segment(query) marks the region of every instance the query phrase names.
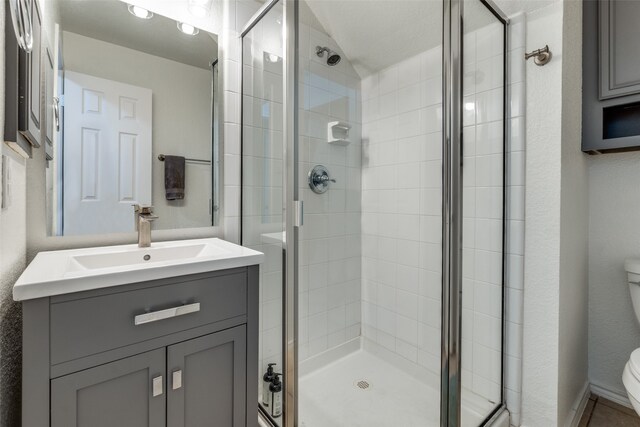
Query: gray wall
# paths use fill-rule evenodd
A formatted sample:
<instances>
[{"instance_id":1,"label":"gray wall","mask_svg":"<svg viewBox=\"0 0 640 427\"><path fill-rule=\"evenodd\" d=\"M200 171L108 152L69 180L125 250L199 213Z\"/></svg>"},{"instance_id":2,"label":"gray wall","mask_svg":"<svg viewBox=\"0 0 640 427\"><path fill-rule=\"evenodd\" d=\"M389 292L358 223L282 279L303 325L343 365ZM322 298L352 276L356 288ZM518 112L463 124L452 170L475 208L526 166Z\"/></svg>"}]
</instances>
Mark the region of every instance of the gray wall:
<instances>
[{"instance_id":1,"label":"gray wall","mask_svg":"<svg viewBox=\"0 0 640 427\"><path fill-rule=\"evenodd\" d=\"M640 329L632 307L623 262L627 257L640 257L640 155L640 151L596 156L589 158L589 211L590 215L589 236L589 375L593 385L626 398L626 393L621 378L624 367L632 351L640 346Z\"/></svg>"},{"instance_id":2,"label":"gray wall","mask_svg":"<svg viewBox=\"0 0 640 427\"><path fill-rule=\"evenodd\" d=\"M21 402L20 398L21 364L21 306L12 301L12 287L15 281L24 268L26 256L26 234L25 161L18 156L4 143L0 143L0 151L10 158L9 162L13 181L11 205L6 209L0 209L0 426L7 427L20 426ZM4 55L0 55L0 124L0 128L4 128ZM4 16L6 2L0 2L0 50L4 53Z\"/></svg>"}]
</instances>

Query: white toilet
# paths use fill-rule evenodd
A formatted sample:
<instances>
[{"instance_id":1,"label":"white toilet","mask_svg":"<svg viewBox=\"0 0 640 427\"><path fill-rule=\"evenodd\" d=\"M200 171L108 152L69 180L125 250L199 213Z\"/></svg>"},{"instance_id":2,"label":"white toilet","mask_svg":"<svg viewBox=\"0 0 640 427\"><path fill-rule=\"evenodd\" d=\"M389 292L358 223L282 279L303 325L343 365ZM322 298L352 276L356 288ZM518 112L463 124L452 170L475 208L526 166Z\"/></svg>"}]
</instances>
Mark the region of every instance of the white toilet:
<instances>
[{"instance_id":1,"label":"white toilet","mask_svg":"<svg viewBox=\"0 0 640 427\"><path fill-rule=\"evenodd\" d=\"M632 352L629 361L626 363L622 377L623 383L627 392L628 397L637 413L640 414L640 347ZM625 269L627 272L628 282L633 306L636 317L640 324L640 259L629 259L625 261Z\"/></svg>"}]
</instances>

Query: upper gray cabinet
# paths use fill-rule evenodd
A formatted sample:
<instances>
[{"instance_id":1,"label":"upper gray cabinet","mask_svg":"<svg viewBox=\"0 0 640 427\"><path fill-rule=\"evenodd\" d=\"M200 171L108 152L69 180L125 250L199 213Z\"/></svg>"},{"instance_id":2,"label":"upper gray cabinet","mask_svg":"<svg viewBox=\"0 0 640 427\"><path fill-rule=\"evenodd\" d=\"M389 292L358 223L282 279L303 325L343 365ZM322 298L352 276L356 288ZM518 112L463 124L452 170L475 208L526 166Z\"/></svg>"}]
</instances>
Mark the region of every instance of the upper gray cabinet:
<instances>
[{"instance_id":1,"label":"upper gray cabinet","mask_svg":"<svg viewBox=\"0 0 640 427\"><path fill-rule=\"evenodd\" d=\"M8 2L8 6L11 13L6 13L5 22L5 118L4 139L7 144L23 156L28 158L32 156L32 148L41 146L43 96L42 25L42 16L38 0L13 0ZM22 22L23 25L13 26L16 21ZM25 42L30 39L30 43Z\"/></svg>"},{"instance_id":2,"label":"upper gray cabinet","mask_svg":"<svg viewBox=\"0 0 640 427\"><path fill-rule=\"evenodd\" d=\"M640 93L640 45L638 38L638 24L640 20L640 1L602 0L599 5L600 45L600 99L604 99Z\"/></svg>"},{"instance_id":3,"label":"upper gray cabinet","mask_svg":"<svg viewBox=\"0 0 640 427\"><path fill-rule=\"evenodd\" d=\"M583 109L582 150L591 154L640 149L640 32L638 26L640 22L640 1L618 0L584 0L583 5Z\"/></svg>"},{"instance_id":4,"label":"upper gray cabinet","mask_svg":"<svg viewBox=\"0 0 640 427\"><path fill-rule=\"evenodd\" d=\"M26 86L27 91L26 96L27 102L23 104L27 111L23 116L26 121L20 125L22 131L25 136L33 146L37 147L41 146L42 115L42 98L43 94L42 69L42 17L39 5L37 0L33 0L32 5L33 48L27 59L28 63L28 80Z\"/></svg>"}]
</instances>

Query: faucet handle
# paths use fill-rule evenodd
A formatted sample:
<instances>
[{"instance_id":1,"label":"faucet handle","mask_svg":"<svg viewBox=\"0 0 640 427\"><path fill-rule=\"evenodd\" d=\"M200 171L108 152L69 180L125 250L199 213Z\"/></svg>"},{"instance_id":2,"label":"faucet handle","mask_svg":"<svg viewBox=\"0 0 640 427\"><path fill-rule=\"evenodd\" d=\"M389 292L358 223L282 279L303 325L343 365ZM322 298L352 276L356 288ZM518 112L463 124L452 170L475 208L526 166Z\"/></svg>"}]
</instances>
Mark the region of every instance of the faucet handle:
<instances>
[{"instance_id":1,"label":"faucet handle","mask_svg":"<svg viewBox=\"0 0 640 427\"><path fill-rule=\"evenodd\" d=\"M139 213L144 215L148 215L153 214L153 211L154 207L152 206L139 206Z\"/></svg>"}]
</instances>

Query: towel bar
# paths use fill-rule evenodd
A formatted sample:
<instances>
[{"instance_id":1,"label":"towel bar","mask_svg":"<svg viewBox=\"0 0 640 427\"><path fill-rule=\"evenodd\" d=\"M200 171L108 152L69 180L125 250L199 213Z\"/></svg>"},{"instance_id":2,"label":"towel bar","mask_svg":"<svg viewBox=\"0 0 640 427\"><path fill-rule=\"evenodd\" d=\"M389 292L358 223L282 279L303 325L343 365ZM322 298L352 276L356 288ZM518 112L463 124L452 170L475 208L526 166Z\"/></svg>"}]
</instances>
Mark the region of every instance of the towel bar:
<instances>
[{"instance_id":1,"label":"towel bar","mask_svg":"<svg viewBox=\"0 0 640 427\"><path fill-rule=\"evenodd\" d=\"M185 158L186 163L187 162L198 163L207 164L211 164L211 160L195 159L189 158ZM159 154L158 156L158 160L163 161L165 160L165 155L163 154Z\"/></svg>"}]
</instances>

